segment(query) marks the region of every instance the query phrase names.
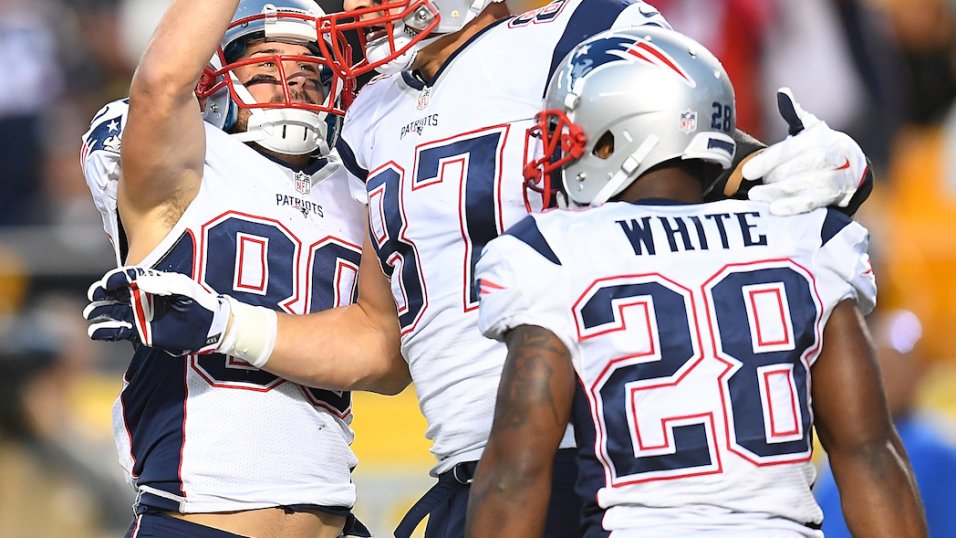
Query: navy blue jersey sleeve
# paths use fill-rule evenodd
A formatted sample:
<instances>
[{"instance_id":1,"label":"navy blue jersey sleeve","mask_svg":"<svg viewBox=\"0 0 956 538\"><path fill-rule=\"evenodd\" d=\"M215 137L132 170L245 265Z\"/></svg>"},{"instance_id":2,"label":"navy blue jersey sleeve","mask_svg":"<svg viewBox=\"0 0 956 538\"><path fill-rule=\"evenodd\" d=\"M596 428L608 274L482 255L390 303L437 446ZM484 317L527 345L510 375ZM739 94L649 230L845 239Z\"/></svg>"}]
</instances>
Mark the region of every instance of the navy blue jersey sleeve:
<instances>
[{"instance_id":1,"label":"navy blue jersey sleeve","mask_svg":"<svg viewBox=\"0 0 956 538\"><path fill-rule=\"evenodd\" d=\"M367 180L369 171L358 165L353 150L345 141L341 136L335 145L343 164L352 175L364 182Z\"/></svg>"}]
</instances>

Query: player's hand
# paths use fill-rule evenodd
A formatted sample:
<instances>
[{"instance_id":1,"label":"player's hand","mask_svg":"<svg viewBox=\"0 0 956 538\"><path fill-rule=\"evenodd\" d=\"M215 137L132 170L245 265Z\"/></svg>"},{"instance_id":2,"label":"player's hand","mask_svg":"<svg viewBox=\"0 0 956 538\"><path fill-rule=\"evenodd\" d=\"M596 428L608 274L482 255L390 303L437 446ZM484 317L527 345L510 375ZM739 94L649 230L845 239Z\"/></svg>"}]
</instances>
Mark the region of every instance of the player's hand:
<instances>
[{"instance_id":1,"label":"player's hand","mask_svg":"<svg viewBox=\"0 0 956 538\"><path fill-rule=\"evenodd\" d=\"M88 331L91 339L109 341L126 340L137 341L148 346L162 349L173 355L193 353L209 353L217 350L230 319L231 303L225 296L212 293L185 275L177 273L169 273L136 267L123 267L111 271L89 288L88 297L91 302L84 311L84 317L91 322Z\"/></svg>"},{"instance_id":2,"label":"player's hand","mask_svg":"<svg viewBox=\"0 0 956 538\"><path fill-rule=\"evenodd\" d=\"M817 208L834 205L845 208L865 177L867 166L866 157L856 142L846 134L832 129L823 121L805 110L798 104L789 88L780 88L777 93L778 109L789 126L789 136L784 140L768 147L744 164L742 174L748 180L762 179L762 184L749 189L750 200L770 202L771 213L782 215L805 213Z\"/></svg>"}]
</instances>

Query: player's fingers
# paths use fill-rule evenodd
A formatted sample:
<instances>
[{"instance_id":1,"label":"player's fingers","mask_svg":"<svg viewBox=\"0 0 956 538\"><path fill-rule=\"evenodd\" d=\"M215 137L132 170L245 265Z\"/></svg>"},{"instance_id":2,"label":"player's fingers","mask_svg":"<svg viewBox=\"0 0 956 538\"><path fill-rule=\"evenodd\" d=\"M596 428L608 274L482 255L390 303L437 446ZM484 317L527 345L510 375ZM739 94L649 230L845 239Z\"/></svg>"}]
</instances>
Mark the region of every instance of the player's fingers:
<instances>
[{"instance_id":1,"label":"player's fingers","mask_svg":"<svg viewBox=\"0 0 956 538\"><path fill-rule=\"evenodd\" d=\"M829 190L825 189L814 189L809 191L805 191L799 194L778 199L770 202L769 209L772 214L784 216L806 213L816 208L830 205L836 201Z\"/></svg>"},{"instance_id":2,"label":"player's fingers","mask_svg":"<svg viewBox=\"0 0 956 538\"><path fill-rule=\"evenodd\" d=\"M135 281L135 270L131 267L119 267L105 274L102 280L103 288L107 291L111 291L129 287L131 281Z\"/></svg>"},{"instance_id":3,"label":"player's fingers","mask_svg":"<svg viewBox=\"0 0 956 538\"><path fill-rule=\"evenodd\" d=\"M744 178L751 181L761 179L775 168L783 164L800 153L790 142L794 139L788 139L765 148L744 163L741 172Z\"/></svg>"},{"instance_id":4,"label":"player's fingers","mask_svg":"<svg viewBox=\"0 0 956 538\"><path fill-rule=\"evenodd\" d=\"M751 188L748 192L748 198L753 201L764 202L771 202L791 194L788 190L776 185L758 185Z\"/></svg>"},{"instance_id":5,"label":"player's fingers","mask_svg":"<svg viewBox=\"0 0 956 538\"><path fill-rule=\"evenodd\" d=\"M102 280L97 280L90 285L87 291L87 300L92 301L102 300L106 298L106 293L102 286Z\"/></svg>"},{"instance_id":6,"label":"player's fingers","mask_svg":"<svg viewBox=\"0 0 956 538\"><path fill-rule=\"evenodd\" d=\"M184 274L176 273L165 273L153 271L138 277L137 284L139 290L157 296L181 296L174 299L185 299L194 301L207 310L214 311L218 306L218 300L216 294L207 290L201 285Z\"/></svg>"},{"instance_id":7,"label":"player's fingers","mask_svg":"<svg viewBox=\"0 0 956 538\"><path fill-rule=\"evenodd\" d=\"M132 320L132 311L131 306L127 303L112 301L94 301L85 307L83 311L83 317L90 321L98 321L104 319L115 319Z\"/></svg>"},{"instance_id":8,"label":"player's fingers","mask_svg":"<svg viewBox=\"0 0 956 538\"><path fill-rule=\"evenodd\" d=\"M814 133L806 130L799 135L788 138L763 149L745 163L741 170L743 177L749 180L756 180L764 178L782 169L797 159L825 159L829 154L821 143L818 135L829 129L824 122L820 122L813 127ZM836 163L825 162L826 167L836 166ZM821 164L816 167L825 167Z\"/></svg>"},{"instance_id":9,"label":"player's fingers","mask_svg":"<svg viewBox=\"0 0 956 538\"><path fill-rule=\"evenodd\" d=\"M792 136L821 122L814 114L808 112L799 105L792 91L789 87L782 87L777 90L777 103L779 112L788 125L788 134Z\"/></svg>"},{"instance_id":10,"label":"player's fingers","mask_svg":"<svg viewBox=\"0 0 956 538\"><path fill-rule=\"evenodd\" d=\"M778 111L788 125L788 134L792 136L797 134L805 128L803 123L796 111L796 102L789 88L784 87L777 90L777 99Z\"/></svg>"},{"instance_id":11,"label":"player's fingers","mask_svg":"<svg viewBox=\"0 0 956 538\"><path fill-rule=\"evenodd\" d=\"M89 301L114 301L127 302L129 299L129 287L122 287L111 289L105 288L102 280L91 284L87 292L87 297Z\"/></svg>"},{"instance_id":12,"label":"player's fingers","mask_svg":"<svg viewBox=\"0 0 956 538\"><path fill-rule=\"evenodd\" d=\"M156 295L161 295L165 296L177 294L182 295L191 295L197 283L187 276L179 273L164 273L152 271L146 273L139 275L137 279L137 284L140 290Z\"/></svg>"},{"instance_id":13,"label":"player's fingers","mask_svg":"<svg viewBox=\"0 0 956 538\"><path fill-rule=\"evenodd\" d=\"M790 139L765 149L744 163L741 171L744 177L749 180L760 180L764 183L771 183L784 180L795 174L807 171L815 171L836 169L844 163L842 156L829 150L825 146L808 144L804 142L795 143L795 139Z\"/></svg>"},{"instance_id":14,"label":"player's fingers","mask_svg":"<svg viewBox=\"0 0 956 538\"><path fill-rule=\"evenodd\" d=\"M134 340L135 334L132 325L124 321L112 320L91 323L88 328L88 336L93 340L102 341Z\"/></svg>"},{"instance_id":15,"label":"player's fingers","mask_svg":"<svg viewBox=\"0 0 956 538\"><path fill-rule=\"evenodd\" d=\"M748 193L751 200L768 202L780 198L819 188L823 185L828 185L832 173L816 170L787 174L777 181L772 181L752 187Z\"/></svg>"},{"instance_id":16,"label":"player's fingers","mask_svg":"<svg viewBox=\"0 0 956 538\"><path fill-rule=\"evenodd\" d=\"M89 287L87 293L87 297L89 301L103 300L109 297L112 291L126 286L126 284L117 281L117 275L124 275L122 267L108 271L98 280L93 282ZM125 277L121 280L125 281Z\"/></svg>"},{"instance_id":17,"label":"player's fingers","mask_svg":"<svg viewBox=\"0 0 956 538\"><path fill-rule=\"evenodd\" d=\"M789 183L793 184L795 189L813 185L814 178L818 183L833 179L834 174L839 173L840 167L835 163L837 156L821 151L811 150L775 168L762 177L762 184L768 184Z\"/></svg>"}]
</instances>

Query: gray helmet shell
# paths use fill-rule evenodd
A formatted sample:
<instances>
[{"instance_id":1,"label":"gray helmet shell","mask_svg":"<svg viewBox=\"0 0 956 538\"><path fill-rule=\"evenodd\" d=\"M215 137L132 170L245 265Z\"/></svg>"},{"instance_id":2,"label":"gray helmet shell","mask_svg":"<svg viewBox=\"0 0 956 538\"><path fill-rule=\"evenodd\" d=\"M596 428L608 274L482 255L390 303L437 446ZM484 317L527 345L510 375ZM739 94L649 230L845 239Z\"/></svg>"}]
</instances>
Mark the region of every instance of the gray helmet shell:
<instances>
[{"instance_id":1,"label":"gray helmet shell","mask_svg":"<svg viewBox=\"0 0 956 538\"><path fill-rule=\"evenodd\" d=\"M577 205L599 205L618 194L654 165L676 158L697 159L718 164L725 169L731 166L736 146L731 135L735 129L735 100L733 87L722 65L705 47L682 34L654 26L643 26L622 30L613 30L599 34L579 45L561 62L546 91L545 109L561 111L585 133L586 143L582 156L568 163L561 172L566 196ZM595 145L606 136L613 136L613 151L605 159L595 153Z\"/></svg>"}]
</instances>

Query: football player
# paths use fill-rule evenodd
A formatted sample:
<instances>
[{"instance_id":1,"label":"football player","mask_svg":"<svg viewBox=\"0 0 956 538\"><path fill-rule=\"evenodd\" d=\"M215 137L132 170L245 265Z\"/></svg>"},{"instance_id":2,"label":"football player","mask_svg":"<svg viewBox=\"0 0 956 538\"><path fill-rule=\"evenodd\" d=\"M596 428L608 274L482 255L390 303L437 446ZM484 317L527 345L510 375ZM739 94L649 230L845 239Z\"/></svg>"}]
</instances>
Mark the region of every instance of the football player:
<instances>
[{"instance_id":1,"label":"football player","mask_svg":"<svg viewBox=\"0 0 956 538\"><path fill-rule=\"evenodd\" d=\"M278 316L265 309L235 309L237 302L206 295L201 303L157 285L166 298L152 296L150 284L136 286L146 299L176 303L178 308L138 319L114 309L115 324L100 310L90 332L97 339L131 338L141 330L154 334L152 345L167 346L157 333L180 334L181 312L209 308L205 318L228 328L216 338L175 343L186 350L209 346L278 375L311 386L342 389L407 383L407 377L392 362L399 349L407 362L433 442L435 487L411 509L396 533L406 537L428 513L427 537L463 536L469 483L491 426L495 392L506 353L504 345L482 337L477 328L478 291L473 280L474 266L485 244L527 214L526 206L540 208L548 193L526 197L523 190L524 130L531 125L549 76L561 59L581 40L613 25L668 25L652 6L640 1L560 0L538 10L510 18L505 4L454 0L404 0L372 5L365 0L346 3L351 12L326 20L334 38L346 30L359 30L366 38L366 60L355 66L344 65L337 40L332 41L333 56L346 72L356 76L374 69L391 72L367 84L350 109L338 148L345 164L367 187L369 231L364 250L358 302L353 306L308 317ZM766 183L751 190L751 196L773 198L772 210L794 213L833 203L853 209L866 196L866 162L856 143L821 122L767 149L723 179L714 196L742 192L758 177ZM570 430L557 456L549 536L575 536L579 509L573 486L577 474ZM103 295L123 294L126 278L104 278ZM735 131L735 139L748 150L739 152L740 162L762 146ZM383 271L390 280L391 295L380 296L367 282L376 283ZM725 121L713 111L700 111L696 122Z\"/></svg>"},{"instance_id":2,"label":"football player","mask_svg":"<svg viewBox=\"0 0 956 538\"><path fill-rule=\"evenodd\" d=\"M925 521L907 458L891 422L872 349L861 318L874 307L876 288L867 253L867 231L840 212L826 208L795 216L774 216L766 203L738 200L704 203L704 193L734 161L734 89L718 60L699 44L671 30L643 27L602 33L584 42L559 64L530 137L540 137L544 156L527 163L529 181L545 188L553 178L576 209L532 214L486 246L476 269L481 298L479 320L483 334L507 344L508 354L498 392L492 432L472 485L467 537L542 536L551 474L548 457L557 450L570 420L577 435L580 472L578 489L587 515L584 536L821 537L822 512L810 492L816 474L811 460L813 427L831 459L854 536L926 536ZM811 130L818 120L797 107L788 93L780 93L783 114ZM699 114L696 125L687 122L688 111Z\"/></svg>"},{"instance_id":3,"label":"football player","mask_svg":"<svg viewBox=\"0 0 956 538\"><path fill-rule=\"evenodd\" d=\"M353 302L364 235L364 187L350 178L332 152L352 84L320 54L326 40L317 21L324 14L312 0L223 0L211 3L181 0L171 5L137 69L128 100L113 102L98 113L83 141L82 165L120 264L137 265L135 274L118 271L116 278L148 279L152 269L181 273L187 286L223 293L250 304L299 315ZM139 495L128 536L338 536L344 529L363 534L350 515L356 493L350 474L353 467L350 394L299 386L222 353L186 354L187 348L167 347L174 355L137 344L114 409L114 431L121 462ZM148 343L181 335L143 334L139 341ZM387 281L374 273L364 285L374 287L373 276L387 295ZM399 357L395 363L403 373L406 365Z\"/></svg>"}]
</instances>

